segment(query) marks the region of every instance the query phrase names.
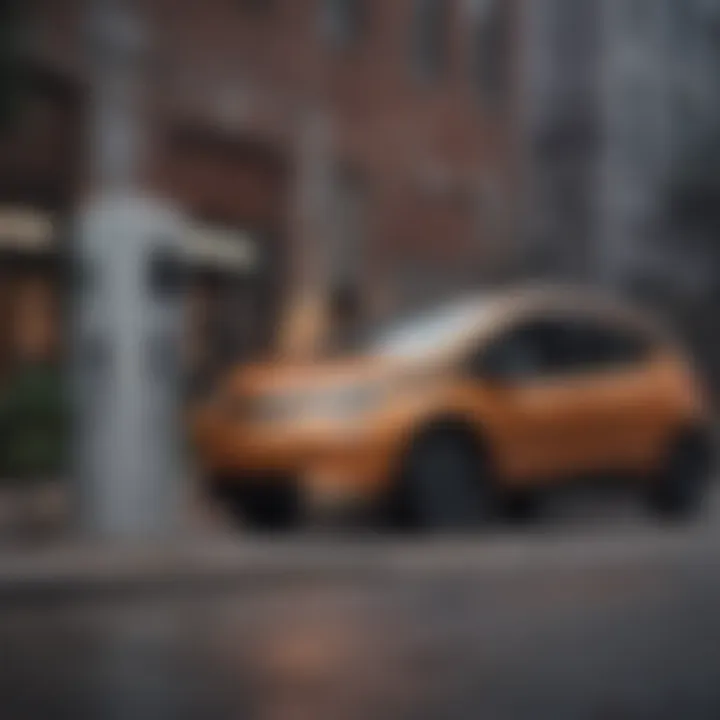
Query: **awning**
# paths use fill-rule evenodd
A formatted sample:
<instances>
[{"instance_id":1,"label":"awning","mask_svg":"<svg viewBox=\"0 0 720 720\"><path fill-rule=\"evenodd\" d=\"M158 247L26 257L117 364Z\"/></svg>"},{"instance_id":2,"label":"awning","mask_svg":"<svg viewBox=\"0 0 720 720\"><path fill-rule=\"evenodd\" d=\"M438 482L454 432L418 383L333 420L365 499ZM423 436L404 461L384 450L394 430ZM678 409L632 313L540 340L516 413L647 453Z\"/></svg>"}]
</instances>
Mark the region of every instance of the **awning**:
<instances>
[{"instance_id":1,"label":"awning","mask_svg":"<svg viewBox=\"0 0 720 720\"><path fill-rule=\"evenodd\" d=\"M55 224L52 214L27 208L17 207L0 207L0 250L8 250L36 254L52 253L55 244L54 229Z\"/></svg>"},{"instance_id":2,"label":"awning","mask_svg":"<svg viewBox=\"0 0 720 720\"><path fill-rule=\"evenodd\" d=\"M189 222L188 231L183 244L185 256L191 267L246 273L254 271L258 266L257 247L250 233L216 226ZM35 209L16 206L0 206L0 251L7 250L24 253L41 254L51 253L56 249L55 220L51 213Z\"/></svg>"},{"instance_id":3,"label":"awning","mask_svg":"<svg viewBox=\"0 0 720 720\"><path fill-rule=\"evenodd\" d=\"M191 224L184 246L187 260L192 267L216 269L239 272L250 272L256 269L258 262L256 245L250 233L209 225Z\"/></svg>"}]
</instances>

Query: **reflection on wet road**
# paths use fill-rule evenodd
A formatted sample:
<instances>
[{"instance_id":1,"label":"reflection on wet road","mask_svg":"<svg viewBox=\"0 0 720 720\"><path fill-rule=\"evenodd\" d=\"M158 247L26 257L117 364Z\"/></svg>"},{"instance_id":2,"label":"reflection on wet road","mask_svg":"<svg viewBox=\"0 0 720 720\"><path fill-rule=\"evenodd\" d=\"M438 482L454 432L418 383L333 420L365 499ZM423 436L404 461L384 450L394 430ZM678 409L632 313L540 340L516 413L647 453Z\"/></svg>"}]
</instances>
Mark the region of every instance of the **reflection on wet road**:
<instances>
[{"instance_id":1,"label":"reflection on wet road","mask_svg":"<svg viewBox=\"0 0 720 720\"><path fill-rule=\"evenodd\" d=\"M187 718L245 718L306 720L434 718L608 718L720 718L720 582L715 571L715 551L703 541L668 555L615 557L611 562L588 562L587 557L602 557L602 546L593 556L576 553L578 539L555 543L552 554L567 553L567 561L535 565L531 561L485 572L481 566L462 572L364 573L239 585L233 590L157 596L28 603L5 607L0 620L2 718L110 718L120 720ZM487 552L503 553L503 541L493 541ZM452 544L436 552L453 553Z\"/></svg>"}]
</instances>

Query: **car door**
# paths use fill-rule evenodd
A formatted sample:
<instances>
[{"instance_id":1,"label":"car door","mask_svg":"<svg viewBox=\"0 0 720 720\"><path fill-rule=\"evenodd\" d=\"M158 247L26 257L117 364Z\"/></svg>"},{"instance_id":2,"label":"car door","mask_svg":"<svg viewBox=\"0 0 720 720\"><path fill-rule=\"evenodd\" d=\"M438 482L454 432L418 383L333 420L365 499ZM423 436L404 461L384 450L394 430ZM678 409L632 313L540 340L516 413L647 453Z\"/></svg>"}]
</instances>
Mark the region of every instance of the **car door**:
<instances>
[{"instance_id":1,"label":"car door","mask_svg":"<svg viewBox=\"0 0 720 720\"><path fill-rule=\"evenodd\" d=\"M586 401L577 381L569 381L568 376L576 360L572 341L572 326L563 318L525 319L504 329L477 351L470 363L474 376L478 422L489 436L496 461L504 478L521 484L560 477L574 470L583 453L577 444L585 439L583 429L586 425Z\"/></svg>"},{"instance_id":2,"label":"car door","mask_svg":"<svg viewBox=\"0 0 720 720\"><path fill-rule=\"evenodd\" d=\"M658 386L653 368L653 344L650 338L634 327L599 317L577 319L573 332L577 355L576 375L586 401L587 415L584 420L586 434L583 445L589 469L601 471L631 470L641 464L652 446L653 408L660 408L661 399L657 395Z\"/></svg>"},{"instance_id":3,"label":"car door","mask_svg":"<svg viewBox=\"0 0 720 720\"><path fill-rule=\"evenodd\" d=\"M557 480L598 472L623 463L635 433L633 408L640 404L637 363L629 362L630 348L624 337L603 324L574 313L526 320L506 329L479 352L473 362L479 411L483 416L504 477L521 484Z\"/></svg>"}]
</instances>

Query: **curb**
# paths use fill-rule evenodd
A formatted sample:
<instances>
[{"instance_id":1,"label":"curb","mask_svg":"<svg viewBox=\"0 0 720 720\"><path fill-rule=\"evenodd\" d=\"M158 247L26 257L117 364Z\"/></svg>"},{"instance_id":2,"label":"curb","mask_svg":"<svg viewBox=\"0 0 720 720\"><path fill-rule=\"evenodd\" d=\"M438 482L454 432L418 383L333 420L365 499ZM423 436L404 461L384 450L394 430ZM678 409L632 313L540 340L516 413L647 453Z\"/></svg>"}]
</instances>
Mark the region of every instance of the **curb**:
<instances>
[{"instance_id":1,"label":"curb","mask_svg":"<svg viewBox=\"0 0 720 720\"><path fill-rule=\"evenodd\" d=\"M196 545L134 548L73 546L0 555L0 602L49 602L123 596L210 593L230 589L257 591L300 584L386 583L391 582L419 583L491 581L544 574L549 569L575 575L614 568L642 568L658 564L669 567L694 565L715 566L720 560L720 546L709 533L674 531L661 534L638 531L616 535L567 537L536 535L508 538L489 537L404 541L381 539L298 539L279 542L248 540L220 543L198 541Z\"/></svg>"}]
</instances>

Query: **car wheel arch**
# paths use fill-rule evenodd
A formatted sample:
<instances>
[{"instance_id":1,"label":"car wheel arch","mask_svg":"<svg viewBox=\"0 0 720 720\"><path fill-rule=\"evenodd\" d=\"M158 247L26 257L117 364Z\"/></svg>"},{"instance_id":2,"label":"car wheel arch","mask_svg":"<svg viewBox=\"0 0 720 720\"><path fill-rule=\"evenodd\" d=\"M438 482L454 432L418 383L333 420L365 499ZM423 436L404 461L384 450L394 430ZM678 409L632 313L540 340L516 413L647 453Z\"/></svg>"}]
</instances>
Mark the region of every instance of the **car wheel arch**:
<instances>
[{"instance_id":1,"label":"car wheel arch","mask_svg":"<svg viewBox=\"0 0 720 720\"><path fill-rule=\"evenodd\" d=\"M423 419L407 432L397 457L395 471L391 476L391 482L385 497L384 515L394 527L414 526L408 504L410 488L408 484L408 472L414 449L425 439L434 433L443 432L453 432L467 439L478 458L478 482L482 482L482 476L486 481L493 476L493 468L486 437L471 419L455 414L437 414Z\"/></svg>"},{"instance_id":2,"label":"car wheel arch","mask_svg":"<svg viewBox=\"0 0 720 720\"><path fill-rule=\"evenodd\" d=\"M474 451L488 469L495 469L495 463L487 431L465 416L457 414L443 414L427 417L410 431L404 443L400 456L401 460L399 469L402 470L402 463L412 450L412 448L424 438L433 433L442 432L449 432L465 438L471 445Z\"/></svg>"}]
</instances>

